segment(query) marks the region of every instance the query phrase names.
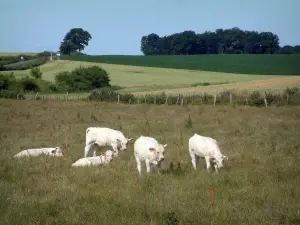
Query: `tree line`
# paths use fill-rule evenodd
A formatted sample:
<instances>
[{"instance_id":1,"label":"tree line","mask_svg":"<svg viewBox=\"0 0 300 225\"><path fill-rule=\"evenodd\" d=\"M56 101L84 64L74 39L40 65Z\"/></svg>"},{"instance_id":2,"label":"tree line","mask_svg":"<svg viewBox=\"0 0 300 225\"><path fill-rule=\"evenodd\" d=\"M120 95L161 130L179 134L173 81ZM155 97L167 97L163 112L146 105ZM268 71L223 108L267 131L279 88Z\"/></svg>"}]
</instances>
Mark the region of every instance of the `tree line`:
<instances>
[{"instance_id":1,"label":"tree line","mask_svg":"<svg viewBox=\"0 0 300 225\"><path fill-rule=\"evenodd\" d=\"M154 33L146 35L141 38L141 50L144 55L183 55L206 54L300 54L300 45L293 46L287 45L280 47L278 35L271 32L263 32L243 30L237 27L235 27L228 29L216 29L214 32L208 31L198 34L193 31L189 30L160 37L160 36ZM85 49L92 37L89 32L81 28L71 28L66 34L60 45L60 52L63 54L82 54L81 51Z\"/></svg>"},{"instance_id":2,"label":"tree line","mask_svg":"<svg viewBox=\"0 0 300 225\"><path fill-rule=\"evenodd\" d=\"M281 54L300 54L300 45L292 46L288 45L281 47L279 45L279 36L271 32L263 32L243 30L237 27L234 27L230 29L216 29L214 32L208 31L198 34L193 31L189 30L161 37L154 33L146 35L141 38L141 50L144 55L183 55L206 54Z\"/></svg>"}]
</instances>

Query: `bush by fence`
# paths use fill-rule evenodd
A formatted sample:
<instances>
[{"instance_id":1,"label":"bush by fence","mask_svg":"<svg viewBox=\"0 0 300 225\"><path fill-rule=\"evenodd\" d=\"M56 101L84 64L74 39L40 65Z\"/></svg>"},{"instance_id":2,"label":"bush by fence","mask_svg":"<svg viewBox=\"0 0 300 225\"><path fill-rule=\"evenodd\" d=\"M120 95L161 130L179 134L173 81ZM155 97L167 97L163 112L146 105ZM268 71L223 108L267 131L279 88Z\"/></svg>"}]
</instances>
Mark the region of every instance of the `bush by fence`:
<instances>
[{"instance_id":1,"label":"bush by fence","mask_svg":"<svg viewBox=\"0 0 300 225\"><path fill-rule=\"evenodd\" d=\"M226 105L230 104L235 105L246 105L258 107L262 107L270 105L300 105L300 89L296 87L294 88L287 88L282 94L276 93L267 92L263 95L257 91L255 91L249 94L244 92L244 94L227 91L214 95L205 93L189 96L178 95L176 96L168 96L163 92L160 94L150 94L142 96L136 96L132 94L119 94L109 88L98 90L92 91L88 97L88 100L93 101L105 101L122 103L131 104L155 104L159 105L163 104L172 105L199 105L201 104Z\"/></svg>"},{"instance_id":2,"label":"bush by fence","mask_svg":"<svg viewBox=\"0 0 300 225\"><path fill-rule=\"evenodd\" d=\"M14 91L0 91L0 98L11 99L20 99L24 100L26 99L23 93L21 93Z\"/></svg>"}]
</instances>

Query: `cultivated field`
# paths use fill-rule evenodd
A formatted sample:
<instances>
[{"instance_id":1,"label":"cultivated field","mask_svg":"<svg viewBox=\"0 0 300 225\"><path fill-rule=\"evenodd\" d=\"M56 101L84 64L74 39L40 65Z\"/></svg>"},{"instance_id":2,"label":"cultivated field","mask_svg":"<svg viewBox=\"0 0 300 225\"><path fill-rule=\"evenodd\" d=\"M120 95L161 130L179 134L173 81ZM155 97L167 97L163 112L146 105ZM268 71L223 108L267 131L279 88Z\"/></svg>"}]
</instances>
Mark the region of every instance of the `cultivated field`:
<instances>
[{"instance_id":1,"label":"cultivated field","mask_svg":"<svg viewBox=\"0 0 300 225\"><path fill-rule=\"evenodd\" d=\"M252 90L257 89L261 90L272 89L280 91L287 87L300 86L300 76L261 75L245 74L237 74L190 70L146 67L121 65L98 63L71 61L61 60L57 61L55 60L40 67L43 74L43 79L50 81L54 81L54 74L63 71L69 71L75 69L81 65L85 66L98 65L104 68L109 72L111 79L111 84L126 87L121 92L127 92L141 94L140 92L145 92L164 91L167 93L179 93L187 94L203 92L216 92L243 87L242 90ZM22 77L29 74L28 70L22 71L14 71L16 77ZM209 83L209 86L203 86L205 83Z\"/></svg>"},{"instance_id":2,"label":"cultivated field","mask_svg":"<svg viewBox=\"0 0 300 225\"><path fill-rule=\"evenodd\" d=\"M60 59L93 62L127 65L152 67L171 68L191 70L209 71L225 73L245 74L276 75L300 75L300 55L284 55L276 54L272 55L268 54L263 55L251 54L215 54L211 55L170 55L148 56L115 56L111 55L105 56L64 56Z\"/></svg>"},{"instance_id":3,"label":"cultivated field","mask_svg":"<svg viewBox=\"0 0 300 225\"><path fill-rule=\"evenodd\" d=\"M174 106L123 105L81 102L0 100L0 137L1 141L0 152L0 205L1 225L26 224L139 224L178 224L166 222L168 213L176 213L171 219L177 217L180 224L250 224L300 224L299 202L300 196L299 160L300 156L300 107L286 107L251 108L247 107L213 106L178 107ZM144 112L147 116L150 124L150 134L161 142L168 145L163 166L164 174L143 174L142 179L138 179L132 144L128 145L128 151L119 153L119 158L113 161L110 165L91 168L71 168L71 164L83 155L86 127L91 126L106 126L123 130L127 136L136 138L146 133ZM203 159L200 161L197 172L193 171L187 148L188 139L194 132L216 138L219 142L223 153L229 157L226 167L217 174L207 173ZM12 156L23 149L37 147L62 145L67 144L67 154L61 159L43 157L15 160ZM214 191L214 208L212 208L209 193L210 186ZM192 128L186 128L188 115L191 114Z\"/></svg>"},{"instance_id":4,"label":"cultivated field","mask_svg":"<svg viewBox=\"0 0 300 225\"><path fill-rule=\"evenodd\" d=\"M35 55L38 53L28 52L0 52L0 56L17 56L22 54L23 55Z\"/></svg>"}]
</instances>

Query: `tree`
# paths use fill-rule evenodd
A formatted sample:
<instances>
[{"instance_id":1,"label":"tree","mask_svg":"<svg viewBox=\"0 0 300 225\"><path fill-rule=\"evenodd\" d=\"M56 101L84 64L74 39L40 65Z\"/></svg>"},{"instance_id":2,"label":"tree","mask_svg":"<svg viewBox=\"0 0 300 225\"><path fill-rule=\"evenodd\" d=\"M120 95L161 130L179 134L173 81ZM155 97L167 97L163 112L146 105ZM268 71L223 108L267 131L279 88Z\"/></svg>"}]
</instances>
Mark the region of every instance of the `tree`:
<instances>
[{"instance_id":1,"label":"tree","mask_svg":"<svg viewBox=\"0 0 300 225\"><path fill-rule=\"evenodd\" d=\"M144 54L145 55L154 55L158 54L158 50L157 45L158 45L159 37L157 34L153 33L150 34L146 36L143 36L141 40L141 50Z\"/></svg>"},{"instance_id":2,"label":"tree","mask_svg":"<svg viewBox=\"0 0 300 225\"><path fill-rule=\"evenodd\" d=\"M275 34L271 32L260 32L243 30L237 27L234 27L230 29L216 29L214 32L208 31L198 34L193 31L189 30L161 37L153 33L143 36L141 40L141 51L146 55L180 55L185 54L189 55L196 54L270 54L279 53L279 37ZM299 47L294 46L291 50L286 48L280 51L286 53L287 51L294 53L299 52Z\"/></svg>"},{"instance_id":3,"label":"tree","mask_svg":"<svg viewBox=\"0 0 300 225\"><path fill-rule=\"evenodd\" d=\"M59 47L61 53L64 54L70 54L77 51L81 52L87 46L89 42L92 38L91 34L87 31L86 31L81 28L72 28L65 36Z\"/></svg>"}]
</instances>

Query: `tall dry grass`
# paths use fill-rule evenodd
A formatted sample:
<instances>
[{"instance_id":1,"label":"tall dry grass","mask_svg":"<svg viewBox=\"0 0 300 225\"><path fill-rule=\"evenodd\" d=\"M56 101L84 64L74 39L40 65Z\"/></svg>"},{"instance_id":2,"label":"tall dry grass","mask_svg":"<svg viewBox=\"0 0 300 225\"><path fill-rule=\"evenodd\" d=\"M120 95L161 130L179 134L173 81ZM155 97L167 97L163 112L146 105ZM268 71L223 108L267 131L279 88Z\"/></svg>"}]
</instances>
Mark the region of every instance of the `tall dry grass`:
<instances>
[{"instance_id":1,"label":"tall dry grass","mask_svg":"<svg viewBox=\"0 0 300 225\"><path fill-rule=\"evenodd\" d=\"M0 211L1 225L24 224L77 224L178 224L202 224L300 224L299 202L300 192L299 161L300 157L300 107L277 107L259 108L223 106L190 106L186 107L142 105L121 105L105 103L48 101L36 101L0 100L0 203ZM89 126L105 126L123 130L127 136L136 138L147 133L145 117L146 113L150 126L150 134L162 143L168 143L162 174L146 174L143 164L143 176L139 180L133 153L133 144L128 145L128 151L119 153L119 158L108 165L89 168L72 168L71 164L83 156L85 137L85 129ZM200 161L197 171L193 171L188 152L187 145L188 139L194 132L213 137L219 141L223 153L229 157L227 165L218 174L206 172L204 160ZM63 158L40 157L16 160L13 155L25 148L54 146L66 144L68 150ZM209 196L209 187L214 189L214 208L212 208Z\"/></svg>"}]
</instances>

